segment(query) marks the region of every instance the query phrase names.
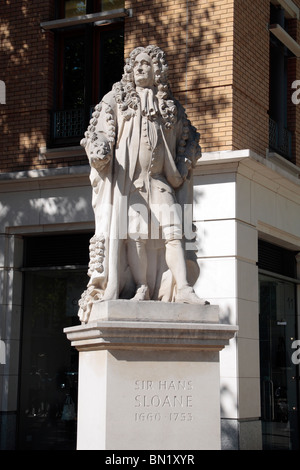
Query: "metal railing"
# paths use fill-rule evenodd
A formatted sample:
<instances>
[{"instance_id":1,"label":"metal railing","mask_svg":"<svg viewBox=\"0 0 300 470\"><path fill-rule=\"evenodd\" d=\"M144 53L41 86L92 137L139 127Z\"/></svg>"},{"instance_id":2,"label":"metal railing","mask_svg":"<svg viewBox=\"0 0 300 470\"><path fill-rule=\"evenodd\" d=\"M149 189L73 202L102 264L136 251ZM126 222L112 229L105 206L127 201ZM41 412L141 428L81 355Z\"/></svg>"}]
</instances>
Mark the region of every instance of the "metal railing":
<instances>
[{"instance_id":1,"label":"metal railing","mask_svg":"<svg viewBox=\"0 0 300 470\"><path fill-rule=\"evenodd\" d=\"M75 138L82 138L86 129L88 124L86 121L85 109L83 107L81 108L72 109L66 110L59 110L53 112L53 139L56 140ZM90 105L89 118L90 118L94 109L94 105Z\"/></svg>"},{"instance_id":2,"label":"metal railing","mask_svg":"<svg viewBox=\"0 0 300 470\"><path fill-rule=\"evenodd\" d=\"M278 153L288 159L292 159L292 132L285 128L280 128L277 122L270 118L269 121L269 143L270 149Z\"/></svg>"},{"instance_id":3,"label":"metal railing","mask_svg":"<svg viewBox=\"0 0 300 470\"><path fill-rule=\"evenodd\" d=\"M85 118L84 108L80 108L76 109L56 111L53 114L53 139L60 139L83 136L84 132Z\"/></svg>"}]
</instances>

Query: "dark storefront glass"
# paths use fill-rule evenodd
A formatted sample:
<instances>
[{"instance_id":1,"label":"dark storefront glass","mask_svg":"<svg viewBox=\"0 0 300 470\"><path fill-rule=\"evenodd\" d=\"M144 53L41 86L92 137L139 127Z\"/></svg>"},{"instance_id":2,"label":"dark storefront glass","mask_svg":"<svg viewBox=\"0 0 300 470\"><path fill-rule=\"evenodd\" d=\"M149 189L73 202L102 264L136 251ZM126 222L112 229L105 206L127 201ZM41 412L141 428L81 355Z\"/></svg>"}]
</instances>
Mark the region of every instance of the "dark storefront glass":
<instances>
[{"instance_id":1,"label":"dark storefront glass","mask_svg":"<svg viewBox=\"0 0 300 470\"><path fill-rule=\"evenodd\" d=\"M25 288L21 368L20 419L19 449L38 450L75 449L76 445L76 423L78 358L77 350L73 349L62 330L66 327L78 324L78 301L86 283L86 272L54 271L26 272L25 277Z\"/></svg>"},{"instance_id":2,"label":"dark storefront glass","mask_svg":"<svg viewBox=\"0 0 300 470\"><path fill-rule=\"evenodd\" d=\"M293 284L262 275L260 281L260 343L261 365L261 399L262 415L263 447L267 450L299 450L298 413L298 386L297 365L293 364L292 357L294 350L292 346L296 336L295 313L295 288Z\"/></svg>"},{"instance_id":3,"label":"dark storefront glass","mask_svg":"<svg viewBox=\"0 0 300 470\"><path fill-rule=\"evenodd\" d=\"M259 279L260 293L260 313L259 317L260 337L260 367L261 389L261 410L263 450L299 450L299 379L298 364L294 363L293 358L294 349L293 345L297 338L296 292L295 267L295 253L291 251L263 242L259 242L259 266L261 270Z\"/></svg>"},{"instance_id":4,"label":"dark storefront glass","mask_svg":"<svg viewBox=\"0 0 300 470\"><path fill-rule=\"evenodd\" d=\"M78 301L88 282L87 269L89 234L75 234L34 237L29 237L25 240L23 313L22 320L22 339L20 364L19 423L18 450L71 450L76 448L77 416L76 417L77 404L78 353L63 332L64 328L79 324L78 313Z\"/></svg>"}]
</instances>

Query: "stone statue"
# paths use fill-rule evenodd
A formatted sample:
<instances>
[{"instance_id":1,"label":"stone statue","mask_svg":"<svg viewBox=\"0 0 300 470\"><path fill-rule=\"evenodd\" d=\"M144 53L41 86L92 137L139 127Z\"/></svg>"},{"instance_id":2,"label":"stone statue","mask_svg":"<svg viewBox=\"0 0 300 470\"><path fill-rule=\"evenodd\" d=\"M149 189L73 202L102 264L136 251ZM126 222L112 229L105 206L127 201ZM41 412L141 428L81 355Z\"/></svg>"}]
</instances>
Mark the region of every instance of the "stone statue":
<instances>
[{"instance_id":1,"label":"stone statue","mask_svg":"<svg viewBox=\"0 0 300 470\"><path fill-rule=\"evenodd\" d=\"M199 274L194 251L185 249L186 235L183 231L184 211L192 208L192 170L200 156L199 135L187 119L183 108L172 95L168 81L168 68L164 53L160 48L151 45L134 49L127 60L122 78L96 107L81 145L85 147L91 168L90 178L93 191L92 203L95 214L95 234L90 242L89 283L79 302L79 318L87 323L93 302L118 299L131 299L135 301L155 300L169 302L206 303L196 295L192 287ZM191 240L196 236L192 230Z\"/></svg>"}]
</instances>

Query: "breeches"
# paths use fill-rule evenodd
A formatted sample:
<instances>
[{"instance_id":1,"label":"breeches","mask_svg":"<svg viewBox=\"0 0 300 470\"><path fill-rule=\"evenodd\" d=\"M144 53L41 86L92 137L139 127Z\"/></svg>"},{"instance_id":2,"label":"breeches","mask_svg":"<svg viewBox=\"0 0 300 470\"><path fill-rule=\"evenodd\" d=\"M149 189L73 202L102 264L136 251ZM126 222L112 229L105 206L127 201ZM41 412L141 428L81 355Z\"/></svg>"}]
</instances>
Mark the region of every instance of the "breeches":
<instances>
[{"instance_id":1,"label":"breeches","mask_svg":"<svg viewBox=\"0 0 300 470\"><path fill-rule=\"evenodd\" d=\"M136 190L130 195L128 215L128 236L133 239L160 239L169 240L182 238L182 220L181 207L176 201L175 196L171 189L167 190L162 190L159 188L154 188L150 195L146 192Z\"/></svg>"}]
</instances>

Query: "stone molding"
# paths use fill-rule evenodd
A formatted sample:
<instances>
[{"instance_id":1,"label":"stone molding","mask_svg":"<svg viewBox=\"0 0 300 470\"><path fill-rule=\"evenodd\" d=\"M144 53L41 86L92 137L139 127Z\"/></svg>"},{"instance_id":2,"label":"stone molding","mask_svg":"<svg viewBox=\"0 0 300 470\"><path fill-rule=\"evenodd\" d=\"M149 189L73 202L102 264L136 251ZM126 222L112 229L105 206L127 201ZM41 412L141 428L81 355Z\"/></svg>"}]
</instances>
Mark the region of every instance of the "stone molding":
<instances>
[{"instance_id":1,"label":"stone molding","mask_svg":"<svg viewBox=\"0 0 300 470\"><path fill-rule=\"evenodd\" d=\"M79 351L102 350L146 349L191 350L209 350L219 351L229 344L229 340L234 336L238 329L236 326L221 324L217 321L218 313L218 306L207 305L203 306L159 302L151 301L135 302L122 300L94 303L92 315L97 320L77 326L64 329L65 333L73 346Z\"/></svg>"}]
</instances>

